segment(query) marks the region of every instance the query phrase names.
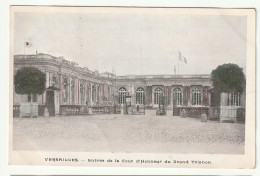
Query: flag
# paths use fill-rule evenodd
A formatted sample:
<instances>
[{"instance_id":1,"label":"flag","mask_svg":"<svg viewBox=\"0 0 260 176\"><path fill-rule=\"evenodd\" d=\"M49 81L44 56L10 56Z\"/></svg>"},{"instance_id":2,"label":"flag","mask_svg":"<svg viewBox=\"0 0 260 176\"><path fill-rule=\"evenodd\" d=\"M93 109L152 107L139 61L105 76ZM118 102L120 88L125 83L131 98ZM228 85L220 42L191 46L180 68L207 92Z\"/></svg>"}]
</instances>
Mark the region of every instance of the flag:
<instances>
[{"instance_id":1,"label":"flag","mask_svg":"<svg viewBox=\"0 0 260 176\"><path fill-rule=\"evenodd\" d=\"M182 61L182 56L180 50L179 53L179 60Z\"/></svg>"},{"instance_id":2,"label":"flag","mask_svg":"<svg viewBox=\"0 0 260 176\"><path fill-rule=\"evenodd\" d=\"M33 44L32 43L31 39L28 39L24 40L24 43L25 47L29 47L28 48L32 47Z\"/></svg>"},{"instance_id":3,"label":"flag","mask_svg":"<svg viewBox=\"0 0 260 176\"><path fill-rule=\"evenodd\" d=\"M183 56L184 62L185 63L187 64L187 59L184 57Z\"/></svg>"}]
</instances>

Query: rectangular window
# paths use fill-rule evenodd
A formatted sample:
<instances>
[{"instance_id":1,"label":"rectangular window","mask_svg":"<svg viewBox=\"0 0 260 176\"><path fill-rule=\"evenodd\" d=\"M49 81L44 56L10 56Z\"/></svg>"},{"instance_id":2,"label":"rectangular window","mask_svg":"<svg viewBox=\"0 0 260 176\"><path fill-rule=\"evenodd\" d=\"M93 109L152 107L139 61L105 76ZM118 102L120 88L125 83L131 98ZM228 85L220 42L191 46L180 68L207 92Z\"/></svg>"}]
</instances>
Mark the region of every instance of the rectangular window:
<instances>
[{"instance_id":1,"label":"rectangular window","mask_svg":"<svg viewBox=\"0 0 260 176\"><path fill-rule=\"evenodd\" d=\"M202 93L201 89L197 88L196 88L192 90L192 105L201 105L202 101L202 95L201 91Z\"/></svg>"},{"instance_id":2,"label":"rectangular window","mask_svg":"<svg viewBox=\"0 0 260 176\"><path fill-rule=\"evenodd\" d=\"M240 94L238 93L232 93L231 96L231 106L240 106Z\"/></svg>"}]
</instances>

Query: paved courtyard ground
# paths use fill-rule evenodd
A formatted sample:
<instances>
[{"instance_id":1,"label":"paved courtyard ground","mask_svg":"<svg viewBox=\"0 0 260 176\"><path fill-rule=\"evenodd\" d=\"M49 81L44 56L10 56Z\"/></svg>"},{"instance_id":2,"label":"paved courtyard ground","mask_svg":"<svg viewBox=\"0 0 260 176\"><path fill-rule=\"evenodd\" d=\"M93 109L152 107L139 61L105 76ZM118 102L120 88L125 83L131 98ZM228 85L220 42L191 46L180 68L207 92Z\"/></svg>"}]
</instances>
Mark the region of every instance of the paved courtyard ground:
<instances>
[{"instance_id":1,"label":"paved courtyard ground","mask_svg":"<svg viewBox=\"0 0 260 176\"><path fill-rule=\"evenodd\" d=\"M155 111L147 110L145 115L119 115L121 114L82 116L50 117L26 118L13 118L13 146L14 150L70 151L91 152L141 152L150 153L154 152L159 153L185 153L230 154L244 154L245 129L245 125L236 123L222 123L211 121L201 123L199 119L191 118L182 118L178 116L172 116L170 111L167 116L156 116Z\"/></svg>"}]
</instances>

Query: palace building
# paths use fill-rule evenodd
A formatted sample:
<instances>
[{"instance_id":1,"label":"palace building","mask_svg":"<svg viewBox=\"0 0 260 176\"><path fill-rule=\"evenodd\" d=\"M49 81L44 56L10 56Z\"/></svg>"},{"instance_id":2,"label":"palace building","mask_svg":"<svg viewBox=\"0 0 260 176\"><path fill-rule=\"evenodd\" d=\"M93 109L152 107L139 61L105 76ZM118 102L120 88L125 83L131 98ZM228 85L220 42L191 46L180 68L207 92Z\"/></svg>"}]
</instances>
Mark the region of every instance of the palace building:
<instances>
[{"instance_id":1,"label":"palace building","mask_svg":"<svg viewBox=\"0 0 260 176\"><path fill-rule=\"evenodd\" d=\"M14 55L14 75L18 69L25 66L32 66L37 68L46 73L46 91L42 94L31 97L27 95L19 95L14 92L14 105L18 105L22 102L28 102L31 98L40 105L55 104L55 115L60 113L59 107L68 105L83 106L99 106L113 104L125 104L126 96L131 96L131 105L142 105L148 108L156 108L161 101L160 97L165 97L164 100L165 105L169 108L174 106L179 107L204 107L217 106L220 104L228 104L238 106L245 106L245 95L233 94L221 96L227 96L228 102L222 102L214 93L212 83L210 79L210 75L144 75L118 76L110 72L101 73L89 70L87 67L82 68L77 63L66 60L62 57L55 57L48 54L39 54L35 55Z\"/></svg>"}]
</instances>

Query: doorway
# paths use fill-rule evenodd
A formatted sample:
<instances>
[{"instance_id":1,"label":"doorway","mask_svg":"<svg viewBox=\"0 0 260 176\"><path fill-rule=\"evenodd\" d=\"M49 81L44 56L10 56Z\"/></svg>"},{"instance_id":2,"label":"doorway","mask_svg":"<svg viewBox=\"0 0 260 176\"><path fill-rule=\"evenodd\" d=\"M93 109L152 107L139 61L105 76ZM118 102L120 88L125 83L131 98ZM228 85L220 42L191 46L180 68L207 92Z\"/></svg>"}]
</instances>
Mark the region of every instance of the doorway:
<instances>
[{"instance_id":1,"label":"doorway","mask_svg":"<svg viewBox=\"0 0 260 176\"><path fill-rule=\"evenodd\" d=\"M55 108L54 95L54 91L50 91L50 90L46 92L46 106L49 112L50 117L51 116L55 116Z\"/></svg>"}]
</instances>

